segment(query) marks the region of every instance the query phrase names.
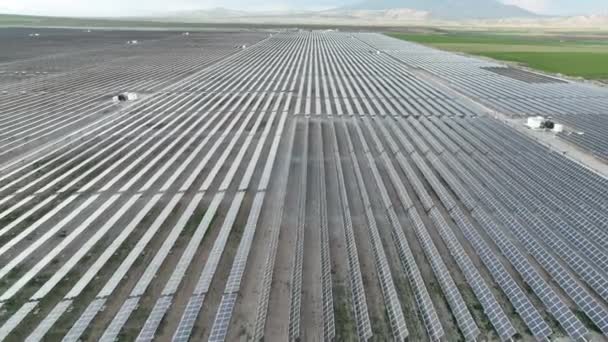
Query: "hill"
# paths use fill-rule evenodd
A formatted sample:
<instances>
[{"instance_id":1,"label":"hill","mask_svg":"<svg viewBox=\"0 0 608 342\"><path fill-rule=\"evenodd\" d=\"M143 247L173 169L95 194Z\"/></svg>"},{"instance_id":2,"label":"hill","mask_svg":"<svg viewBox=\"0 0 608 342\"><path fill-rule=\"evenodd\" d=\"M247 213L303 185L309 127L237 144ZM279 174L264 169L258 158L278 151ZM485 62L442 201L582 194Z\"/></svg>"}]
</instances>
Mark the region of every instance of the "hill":
<instances>
[{"instance_id":1,"label":"hill","mask_svg":"<svg viewBox=\"0 0 608 342\"><path fill-rule=\"evenodd\" d=\"M518 17L525 18L538 16L538 15L513 5L507 5L495 0L460 0L456 1L452 0L366 0L358 4L344 7L343 10L375 10L408 9L418 11L427 12L432 16L437 18L457 20L464 19L489 19L512 18Z\"/></svg>"}]
</instances>

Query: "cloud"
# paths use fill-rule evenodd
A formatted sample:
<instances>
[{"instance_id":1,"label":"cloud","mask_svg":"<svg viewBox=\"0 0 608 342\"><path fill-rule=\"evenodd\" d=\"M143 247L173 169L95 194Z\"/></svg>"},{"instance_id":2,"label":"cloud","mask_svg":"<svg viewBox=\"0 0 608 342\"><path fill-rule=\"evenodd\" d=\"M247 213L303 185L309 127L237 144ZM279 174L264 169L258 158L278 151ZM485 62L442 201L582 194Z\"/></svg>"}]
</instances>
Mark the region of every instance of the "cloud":
<instances>
[{"instance_id":1,"label":"cloud","mask_svg":"<svg viewBox=\"0 0 608 342\"><path fill-rule=\"evenodd\" d=\"M550 7L550 0L505 0L504 2L508 4L515 5L531 11L539 13L543 13L547 11Z\"/></svg>"}]
</instances>

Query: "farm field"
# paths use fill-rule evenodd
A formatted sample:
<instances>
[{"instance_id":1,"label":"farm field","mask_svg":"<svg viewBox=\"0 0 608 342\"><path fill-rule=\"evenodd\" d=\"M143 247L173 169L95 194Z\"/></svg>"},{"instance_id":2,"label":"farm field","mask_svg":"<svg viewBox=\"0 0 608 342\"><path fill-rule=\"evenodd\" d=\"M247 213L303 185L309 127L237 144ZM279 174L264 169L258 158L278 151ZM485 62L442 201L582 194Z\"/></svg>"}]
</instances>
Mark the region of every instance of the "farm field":
<instances>
[{"instance_id":1,"label":"farm field","mask_svg":"<svg viewBox=\"0 0 608 342\"><path fill-rule=\"evenodd\" d=\"M608 179L495 118L496 111L516 120L548 112L569 130L552 137L604 164L608 158L606 135L608 89L561 80L372 33L312 31L228 31L190 32L40 29L10 29L0 29L0 45L12 46L0 56L0 341L374 341L573 340L604 341L608 335ZM139 94L135 101L113 102L111 97L125 91ZM586 134L567 134L571 128Z\"/></svg>"},{"instance_id":2,"label":"farm field","mask_svg":"<svg viewBox=\"0 0 608 342\"><path fill-rule=\"evenodd\" d=\"M448 51L461 52L493 58L499 60L513 62L535 69L551 73L559 73L570 76L596 80L608 80L608 37L604 35L587 35L579 33L547 34L504 33L454 32L432 32L434 33L412 34L391 33L390 35L397 38L420 43Z\"/></svg>"}]
</instances>

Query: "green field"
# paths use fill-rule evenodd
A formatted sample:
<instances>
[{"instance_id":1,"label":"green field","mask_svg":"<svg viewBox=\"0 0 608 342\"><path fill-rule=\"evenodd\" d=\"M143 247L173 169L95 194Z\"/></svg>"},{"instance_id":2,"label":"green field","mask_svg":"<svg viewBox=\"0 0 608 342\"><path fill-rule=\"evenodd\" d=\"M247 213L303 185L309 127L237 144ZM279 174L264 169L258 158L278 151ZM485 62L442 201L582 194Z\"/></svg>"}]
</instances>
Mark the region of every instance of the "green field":
<instances>
[{"instance_id":1,"label":"green field","mask_svg":"<svg viewBox=\"0 0 608 342\"><path fill-rule=\"evenodd\" d=\"M536 33L532 34L524 33L516 34L512 33L460 32L430 32L428 33L389 33L394 37L424 44L445 50L461 52L479 55L505 61L513 62L550 73L559 73L570 76L598 80L608 80L608 36L599 35L591 33L560 33L544 34Z\"/></svg>"}]
</instances>

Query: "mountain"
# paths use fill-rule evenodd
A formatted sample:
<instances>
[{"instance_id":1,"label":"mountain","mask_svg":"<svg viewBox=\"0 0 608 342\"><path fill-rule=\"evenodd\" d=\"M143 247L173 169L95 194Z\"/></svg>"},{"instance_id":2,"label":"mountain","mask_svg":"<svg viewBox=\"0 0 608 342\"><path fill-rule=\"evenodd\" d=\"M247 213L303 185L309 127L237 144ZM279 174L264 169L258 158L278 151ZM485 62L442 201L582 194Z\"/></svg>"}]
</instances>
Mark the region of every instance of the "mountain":
<instances>
[{"instance_id":1,"label":"mountain","mask_svg":"<svg viewBox=\"0 0 608 342\"><path fill-rule=\"evenodd\" d=\"M341 8L344 10L374 10L407 9L430 13L431 16L436 18L456 20L465 19L490 19L513 18L524 18L537 17L538 15L513 5L507 5L495 0L366 0L358 4L348 6Z\"/></svg>"},{"instance_id":2,"label":"mountain","mask_svg":"<svg viewBox=\"0 0 608 342\"><path fill-rule=\"evenodd\" d=\"M592 26L601 27L606 27L608 24L608 15L603 15L599 14L597 15L587 15L570 17L562 19L561 22L562 25L567 25L571 27L588 27Z\"/></svg>"},{"instance_id":3,"label":"mountain","mask_svg":"<svg viewBox=\"0 0 608 342\"><path fill-rule=\"evenodd\" d=\"M220 7L202 10L186 11L177 12L169 14L168 17L172 18L195 19L218 18L232 18L241 17L249 15L249 13L245 11L241 11L224 8Z\"/></svg>"}]
</instances>

